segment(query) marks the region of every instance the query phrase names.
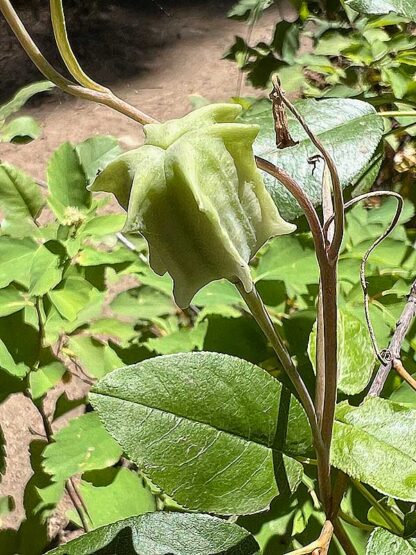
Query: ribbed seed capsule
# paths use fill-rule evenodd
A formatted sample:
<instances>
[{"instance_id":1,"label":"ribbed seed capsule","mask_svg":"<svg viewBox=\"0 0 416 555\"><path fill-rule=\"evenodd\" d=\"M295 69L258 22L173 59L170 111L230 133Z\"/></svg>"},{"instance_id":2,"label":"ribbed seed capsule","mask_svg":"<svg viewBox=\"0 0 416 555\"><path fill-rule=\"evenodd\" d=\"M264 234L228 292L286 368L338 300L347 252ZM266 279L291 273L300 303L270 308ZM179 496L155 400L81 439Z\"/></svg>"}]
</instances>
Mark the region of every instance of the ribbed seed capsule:
<instances>
[{"instance_id":1,"label":"ribbed seed capsule","mask_svg":"<svg viewBox=\"0 0 416 555\"><path fill-rule=\"evenodd\" d=\"M271 237L292 232L296 227L283 220L265 187L260 173L257 169L251 147L258 133L258 126L234 123L242 108L233 104L217 104L207 106L195 111L181 119L145 126L146 141L144 146L124 154L114 161L97 177L91 189L112 192L127 211L125 231L142 233L149 245L150 265L160 276L167 272L173 277L175 300L180 307L188 306L196 292L211 281L224 278L232 282L241 281L248 293L252 286L248 263L261 246Z\"/></svg>"}]
</instances>

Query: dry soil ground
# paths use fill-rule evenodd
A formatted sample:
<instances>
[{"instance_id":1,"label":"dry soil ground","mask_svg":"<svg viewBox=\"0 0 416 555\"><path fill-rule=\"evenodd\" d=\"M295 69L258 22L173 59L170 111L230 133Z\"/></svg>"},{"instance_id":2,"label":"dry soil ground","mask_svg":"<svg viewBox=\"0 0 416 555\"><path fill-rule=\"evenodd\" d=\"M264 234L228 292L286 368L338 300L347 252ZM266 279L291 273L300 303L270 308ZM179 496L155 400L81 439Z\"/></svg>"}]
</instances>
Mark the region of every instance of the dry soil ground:
<instances>
[{"instance_id":1,"label":"dry soil ground","mask_svg":"<svg viewBox=\"0 0 416 555\"><path fill-rule=\"evenodd\" d=\"M247 33L244 24L227 19L225 15L233 0L211 1L158 0L164 9L147 0L142 2L137 1L133 3L121 2L107 3L108 9L94 21L85 21L80 28L72 30L74 46L88 70L96 79L112 87L123 98L158 119L165 119L182 115L190 109L189 96L195 94L203 95L213 101L226 99L236 94L238 72L233 64L221 59L224 52L232 42L234 35ZM118 137L126 148L136 147L143 140L140 126L108 108L67 97L58 92L34 101L26 111L38 119L43 129L43 137L26 146L0 145L0 159L15 164L39 179L44 179L46 163L53 150L64 141L77 142L96 134L110 134ZM23 517L22 495L24 487L31 473L27 448L32 437L30 428L39 429L38 417L28 401L21 395L14 395L0 407L0 424L5 433L7 443L8 469L0 488L0 494L14 495L17 510L1 524L8 527L17 525ZM15 42L11 40L4 26L0 26L0 94L3 98L17 86L38 78ZM41 11L34 15L25 13L25 18L42 46L55 58L45 12ZM268 13L256 26L253 40L269 37L279 13L277 9ZM242 94L251 94L255 91L244 85Z\"/></svg>"}]
</instances>

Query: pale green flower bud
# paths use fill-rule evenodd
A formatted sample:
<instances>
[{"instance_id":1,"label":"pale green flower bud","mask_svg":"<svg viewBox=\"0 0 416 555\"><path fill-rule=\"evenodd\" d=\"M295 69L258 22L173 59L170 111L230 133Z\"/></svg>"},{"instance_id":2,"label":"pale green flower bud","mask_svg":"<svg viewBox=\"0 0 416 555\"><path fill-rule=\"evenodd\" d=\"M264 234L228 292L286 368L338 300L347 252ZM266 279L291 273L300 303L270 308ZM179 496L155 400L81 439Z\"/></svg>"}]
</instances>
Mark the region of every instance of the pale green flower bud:
<instances>
[{"instance_id":1,"label":"pale green flower bud","mask_svg":"<svg viewBox=\"0 0 416 555\"><path fill-rule=\"evenodd\" d=\"M248 293L253 288L248 263L262 245L271 237L292 232L296 227L283 220L265 187L261 175L256 166L251 146L258 133L258 126L234 123L240 112L240 106L231 104L217 104L204 107L180 119L145 126L146 141L144 146L124 154L113 162L97 177L91 190L112 192L127 211L125 231L142 233L149 245L150 265L157 274L169 273L174 280L174 296L179 307L188 306L196 292L211 281L224 278L232 282L241 281Z\"/></svg>"}]
</instances>

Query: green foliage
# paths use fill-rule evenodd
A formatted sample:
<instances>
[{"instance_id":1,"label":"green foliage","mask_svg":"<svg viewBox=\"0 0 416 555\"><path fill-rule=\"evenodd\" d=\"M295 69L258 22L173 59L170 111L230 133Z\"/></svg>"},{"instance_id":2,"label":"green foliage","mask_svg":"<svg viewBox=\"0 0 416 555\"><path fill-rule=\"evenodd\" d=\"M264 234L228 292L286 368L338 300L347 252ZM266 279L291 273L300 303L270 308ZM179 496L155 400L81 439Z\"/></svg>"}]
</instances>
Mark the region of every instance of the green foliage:
<instances>
[{"instance_id":1,"label":"green foliage","mask_svg":"<svg viewBox=\"0 0 416 555\"><path fill-rule=\"evenodd\" d=\"M33 118L26 116L22 116L9 121L10 117L21 109L27 102L30 98L37 94L51 90L54 86L50 81L43 81L42 82L34 83L27 86L18 91L10 101L0 107L0 142L26 143L40 136L41 130L38 124Z\"/></svg>"},{"instance_id":2,"label":"green foliage","mask_svg":"<svg viewBox=\"0 0 416 555\"><path fill-rule=\"evenodd\" d=\"M367 547L366 555L386 555L392 553L399 555L413 555L416 551L416 541L411 539L407 540L396 536L378 527L373 533Z\"/></svg>"},{"instance_id":3,"label":"green foliage","mask_svg":"<svg viewBox=\"0 0 416 555\"><path fill-rule=\"evenodd\" d=\"M264 510L280 490L283 483L289 492L297 488L302 475L302 465L282 452L301 451L309 444L306 422L299 404L282 390L282 386L263 370L239 359L213 353L196 353L160 357L111 373L95 385L90 395L91 401L111 435L117 440L129 457L158 485L180 504L190 509L221 514L246 514ZM280 400L290 407L286 422L278 423ZM277 434L278 425L288 427L287 441L281 446ZM291 422L296 422L297 430L291 429ZM158 384L165 384L161 391Z\"/></svg>"},{"instance_id":4,"label":"green foliage","mask_svg":"<svg viewBox=\"0 0 416 555\"><path fill-rule=\"evenodd\" d=\"M385 14L391 12L396 13L412 20L416 22L416 8L412 0L351 0L347 3L350 7L360 12L371 14Z\"/></svg>"},{"instance_id":5,"label":"green foliage","mask_svg":"<svg viewBox=\"0 0 416 555\"><path fill-rule=\"evenodd\" d=\"M113 553L116 548L126 555L240 555L259 555L258 545L251 535L235 524L207 515L171 513L154 513L136 518L127 519L89 533L68 543L64 546L47 553L51 555L77 555L81 553Z\"/></svg>"},{"instance_id":6,"label":"green foliage","mask_svg":"<svg viewBox=\"0 0 416 555\"><path fill-rule=\"evenodd\" d=\"M370 485L382 493L398 499L412 502L416 502L416 456L415 445L411 438L415 432L415 420L416 412L410 408L399 405L383 399L371 398L358 407L352 407L342 403L338 408L331 457L332 464L350 476Z\"/></svg>"}]
</instances>

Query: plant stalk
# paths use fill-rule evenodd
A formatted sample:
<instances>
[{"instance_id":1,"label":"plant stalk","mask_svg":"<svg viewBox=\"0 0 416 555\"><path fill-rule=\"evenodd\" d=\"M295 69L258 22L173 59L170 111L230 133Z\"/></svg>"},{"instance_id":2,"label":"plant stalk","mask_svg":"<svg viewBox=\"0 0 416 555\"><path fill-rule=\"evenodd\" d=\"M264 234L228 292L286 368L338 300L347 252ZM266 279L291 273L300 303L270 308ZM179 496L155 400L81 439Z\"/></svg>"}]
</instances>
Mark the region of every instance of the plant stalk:
<instances>
[{"instance_id":1,"label":"plant stalk","mask_svg":"<svg viewBox=\"0 0 416 555\"><path fill-rule=\"evenodd\" d=\"M287 350L280 336L275 329L268 312L261 298L256 289L254 284L251 292L247 293L244 288L242 282L237 282L236 286L240 294L246 303L251 313L267 338L270 342L279 360L292 383L301 402L305 410L312 432L314 444L317 455L319 485L322 503L326 509L329 507L330 496L329 463L329 453L326 447L323 443L316 416L315 410L312 399Z\"/></svg>"}]
</instances>

